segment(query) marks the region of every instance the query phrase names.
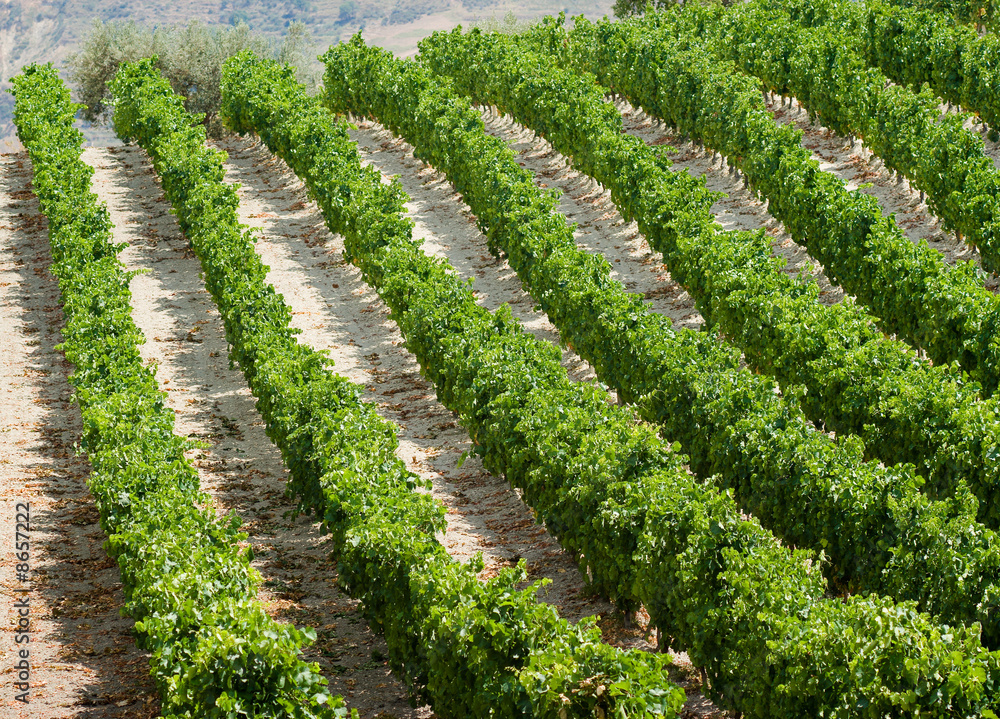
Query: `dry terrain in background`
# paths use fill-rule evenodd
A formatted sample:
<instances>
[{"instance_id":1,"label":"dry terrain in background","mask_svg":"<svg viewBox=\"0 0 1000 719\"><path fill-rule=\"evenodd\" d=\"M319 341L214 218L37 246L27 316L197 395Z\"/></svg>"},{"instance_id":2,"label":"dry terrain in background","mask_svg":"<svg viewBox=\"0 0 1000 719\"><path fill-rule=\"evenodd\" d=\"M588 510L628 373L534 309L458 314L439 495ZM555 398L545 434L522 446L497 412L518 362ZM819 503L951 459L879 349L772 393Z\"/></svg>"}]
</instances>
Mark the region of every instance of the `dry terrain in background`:
<instances>
[{"instance_id":1,"label":"dry terrain in background","mask_svg":"<svg viewBox=\"0 0 1000 719\"><path fill-rule=\"evenodd\" d=\"M366 40L401 55L414 55L419 40L433 32L492 18L503 18L508 12L523 20L562 12L595 19L611 14L612 0L141 0L0 0L0 153L19 149L12 122L13 98L6 92L10 78L31 62L51 62L63 69L66 58L80 47L94 20L125 20L147 25L184 24L194 19L210 25L227 25L245 21L252 29L274 40L281 36L290 22L304 21L313 39L312 55L319 55L330 45L361 31ZM112 133L104 127L86 131L95 145L116 144Z\"/></svg>"}]
</instances>

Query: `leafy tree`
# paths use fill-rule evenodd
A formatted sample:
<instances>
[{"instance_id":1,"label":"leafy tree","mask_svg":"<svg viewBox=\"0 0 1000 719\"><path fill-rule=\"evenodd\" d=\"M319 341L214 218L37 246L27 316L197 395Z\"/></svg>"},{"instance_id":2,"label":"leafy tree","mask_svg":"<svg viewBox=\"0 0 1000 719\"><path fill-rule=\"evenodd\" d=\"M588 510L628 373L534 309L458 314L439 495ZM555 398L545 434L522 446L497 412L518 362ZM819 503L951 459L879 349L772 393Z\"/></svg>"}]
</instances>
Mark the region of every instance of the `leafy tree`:
<instances>
[{"instance_id":1,"label":"leafy tree","mask_svg":"<svg viewBox=\"0 0 1000 719\"><path fill-rule=\"evenodd\" d=\"M82 118L96 124L107 124L112 112L107 85L123 62L133 62L145 57L156 57L156 66L170 82L173 89L185 99L185 107L189 112L202 114L210 136L219 136L225 132L217 116L221 100L220 86L222 66L226 60L244 49L304 68L312 42L309 32L301 21L291 23L281 41L273 41L252 32L246 24L211 27L196 20L185 26L145 27L130 21L96 21L81 50L68 58L69 77L76 86L76 99L83 104ZM311 88L317 86L316 73L303 68L299 79Z\"/></svg>"},{"instance_id":2,"label":"leafy tree","mask_svg":"<svg viewBox=\"0 0 1000 719\"><path fill-rule=\"evenodd\" d=\"M644 13L650 8L654 10L662 10L677 5L682 6L696 4L703 4L722 5L728 7L736 4L740 0L616 0L613 9L615 16L621 18Z\"/></svg>"},{"instance_id":3,"label":"leafy tree","mask_svg":"<svg viewBox=\"0 0 1000 719\"><path fill-rule=\"evenodd\" d=\"M356 15L358 7L355 0L345 0L340 4L338 22L341 24L345 24L352 21Z\"/></svg>"}]
</instances>

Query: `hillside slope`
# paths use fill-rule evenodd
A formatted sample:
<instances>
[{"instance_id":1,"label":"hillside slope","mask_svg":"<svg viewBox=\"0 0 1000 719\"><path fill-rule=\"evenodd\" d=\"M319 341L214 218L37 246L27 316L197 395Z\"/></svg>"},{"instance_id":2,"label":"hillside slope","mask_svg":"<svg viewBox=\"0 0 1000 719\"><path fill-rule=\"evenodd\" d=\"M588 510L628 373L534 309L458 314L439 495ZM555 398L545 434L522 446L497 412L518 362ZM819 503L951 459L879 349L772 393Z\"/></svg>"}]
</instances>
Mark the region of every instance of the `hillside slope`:
<instances>
[{"instance_id":1,"label":"hillside slope","mask_svg":"<svg viewBox=\"0 0 1000 719\"><path fill-rule=\"evenodd\" d=\"M613 0L166 0L0 0L0 153L17 148L11 116L14 99L6 92L10 79L26 63L51 61L62 68L68 55L77 50L95 20L132 20L141 24L182 24L195 19L214 26L244 22L267 37L278 38L292 21L304 21L312 35L317 55L329 45L362 29L365 40L402 55L414 54L418 40L438 29L445 29L512 12L521 20L564 11L595 18L610 14ZM110 133L96 132L94 138L101 145L112 138Z\"/></svg>"}]
</instances>

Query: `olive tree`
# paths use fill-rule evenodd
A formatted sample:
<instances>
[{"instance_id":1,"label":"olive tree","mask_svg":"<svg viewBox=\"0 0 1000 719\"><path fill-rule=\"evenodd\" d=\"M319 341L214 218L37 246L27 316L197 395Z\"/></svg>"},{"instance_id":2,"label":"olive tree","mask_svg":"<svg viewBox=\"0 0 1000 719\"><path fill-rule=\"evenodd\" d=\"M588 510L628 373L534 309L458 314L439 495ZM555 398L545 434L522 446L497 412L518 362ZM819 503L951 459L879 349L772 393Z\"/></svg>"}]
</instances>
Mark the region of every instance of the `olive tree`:
<instances>
[{"instance_id":1,"label":"olive tree","mask_svg":"<svg viewBox=\"0 0 1000 719\"><path fill-rule=\"evenodd\" d=\"M676 6L683 6L696 2L700 4L712 4L730 6L736 4L740 0L616 0L613 6L614 15L621 18L643 13L650 7L654 10L661 10Z\"/></svg>"},{"instance_id":2,"label":"olive tree","mask_svg":"<svg viewBox=\"0 0 1000 719\"><path fill-rule=\"evenodd\" d=\"M176 92L185 98L186 110L204 114L209 134L217 136L224 132L217 115L221 100L221 67L228 58L245 49L298 66L302 80L309 86L316 85L315 72L307 67L306 54L312 43L303 23L292 23L280 41L272 41L253 32L244 23L233 26L210 26L195 20L185 26L145 27L130 21L95 22L80 51L69 57L67 61L69 79L74 83L78 101L85 105L82 114L84 119L96 124L107 124L111 113L107 85L122 63L155 56L159 68Z\"/></svg>"}]
</instances>

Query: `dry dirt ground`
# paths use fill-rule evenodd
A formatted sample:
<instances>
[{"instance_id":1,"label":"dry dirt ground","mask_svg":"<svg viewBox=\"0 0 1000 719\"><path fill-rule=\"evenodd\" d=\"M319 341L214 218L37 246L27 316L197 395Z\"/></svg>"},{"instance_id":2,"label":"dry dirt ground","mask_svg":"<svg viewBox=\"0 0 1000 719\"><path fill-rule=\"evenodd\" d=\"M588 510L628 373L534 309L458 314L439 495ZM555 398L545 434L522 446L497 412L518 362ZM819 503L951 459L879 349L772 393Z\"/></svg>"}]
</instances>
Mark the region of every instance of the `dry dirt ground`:
<instances>
[{"instance_id":1,"label":"dry dirt ground","mask_svg":"<svg viewBox=\"0 0 1000 719\"><path fill-rule=\"evenodd\" d=\"M784 102L779 96L769 97L768 108L778 123L793 125L803 132L802 144L820 164L820 169L830 172L845 181L847 187L853 190L865 185L860 191L877 198L884 212L895 216L896 223L913 242L924 240L932 248L940 252L948 264L969 260L980 267L981 263L978 251L958 239L954 233L943 230L939 219L931 213L921 192L913 188L907 179L890 171L861 141L853 141L831 131L820 123L811 121L808 114L793 97ZM1000 164L1000 143L989 142L983 130L984 149L995 165ZM984 277L984 285L995 293L1000 285L1000 277L989 275ZM966 127L973 129L971 122Z\"/></svg>"}]
</instances>

